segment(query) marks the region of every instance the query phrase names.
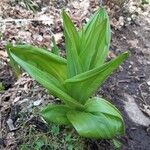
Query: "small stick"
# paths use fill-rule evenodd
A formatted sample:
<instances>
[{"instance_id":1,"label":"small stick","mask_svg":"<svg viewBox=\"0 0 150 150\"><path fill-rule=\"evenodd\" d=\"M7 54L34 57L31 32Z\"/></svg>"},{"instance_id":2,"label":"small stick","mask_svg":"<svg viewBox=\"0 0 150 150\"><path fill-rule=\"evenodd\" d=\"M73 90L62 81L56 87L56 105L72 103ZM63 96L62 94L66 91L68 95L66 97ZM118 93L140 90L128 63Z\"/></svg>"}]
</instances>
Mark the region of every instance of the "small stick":
<instances>
[{"instance_id":1,"label":"small stick","mask_svg":"<svg viewBox=\"0 0 150 150\"><path fill-rule=\"evenodd\" d=\"M26 22L39 21L51 21L51 19L46 19L42 18L44 19L40 19L36 18L38 19L34 18L36 19L6 19L0 20L0 23L15 22Z\"/></svg>"}]
</instances>

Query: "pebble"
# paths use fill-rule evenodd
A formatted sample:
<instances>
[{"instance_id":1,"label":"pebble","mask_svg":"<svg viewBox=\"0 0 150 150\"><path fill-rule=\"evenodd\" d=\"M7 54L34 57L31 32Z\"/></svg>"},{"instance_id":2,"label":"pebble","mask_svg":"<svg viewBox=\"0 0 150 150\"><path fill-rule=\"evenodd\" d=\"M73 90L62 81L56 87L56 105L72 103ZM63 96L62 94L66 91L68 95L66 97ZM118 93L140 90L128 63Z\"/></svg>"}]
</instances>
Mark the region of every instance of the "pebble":
<instances>
[{"instance_id":1,"label":"pebble","mask_svg":"<svg viewBox=\"0 0 150 150\"><path fill-rule=\"evenodd\" d=\"M39 106L42 102L42 99L40 99L36 101L32 104L35 106Z\"/></svg>"},{"instance_id":2,"label":"pebble","mask_svg":"<svg viewBox=\"0 0 150 150\"><path fill-rule=\"evenodd\" d=\"M150 79L147 83L150 87Z\"/></svg>"}]
</instances>

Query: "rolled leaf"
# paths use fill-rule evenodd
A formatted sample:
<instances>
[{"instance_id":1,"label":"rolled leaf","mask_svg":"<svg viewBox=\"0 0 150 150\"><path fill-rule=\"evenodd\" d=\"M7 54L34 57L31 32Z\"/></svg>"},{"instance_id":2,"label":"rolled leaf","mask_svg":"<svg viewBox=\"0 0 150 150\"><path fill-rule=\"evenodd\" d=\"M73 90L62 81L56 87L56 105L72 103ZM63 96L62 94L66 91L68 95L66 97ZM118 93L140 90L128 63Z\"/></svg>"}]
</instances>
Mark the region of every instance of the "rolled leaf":
<instances>
[{"instance_id":1,"label":"rolled leaf","mask_svg":"<svg viewBox=\"0 0 150 150\"><path fill-rule=\"evenodd\" d=\"M110 75L113 71L117 69L122 62L128 57L128 52L126 52L119 56L115 59L99 67L95 68L91 70L76 76L72 78L68 79L65 81L65 85L68 90L68 93L75 99L79 102L83 104L88 100L88 98L92 96L96 91L99 87Z\"/></svg>"}]
</instances>

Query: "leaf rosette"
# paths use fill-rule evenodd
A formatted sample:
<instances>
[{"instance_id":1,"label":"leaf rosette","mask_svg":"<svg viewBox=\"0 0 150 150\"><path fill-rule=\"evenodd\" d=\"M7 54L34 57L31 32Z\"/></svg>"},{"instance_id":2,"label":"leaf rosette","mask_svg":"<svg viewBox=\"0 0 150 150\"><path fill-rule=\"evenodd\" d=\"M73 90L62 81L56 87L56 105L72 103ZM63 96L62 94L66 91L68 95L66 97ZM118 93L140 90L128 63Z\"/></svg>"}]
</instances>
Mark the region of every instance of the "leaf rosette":
<instances>
[{"instance_id":1,"label":"leaf rosette","mask_svg":"<svg viewBox=\"0 0 150 150\"><path fill-rule=\"evenodd\" d=\"M42 111L42 115L44 119L48 122L52 122L65 125L72 125L81 136L91 138L110 139L116 136L124 134L124 122L120 112L116 107L109 102L99 97L92 97L97 90L104 82L119 66L128 56L128 52L124 53L112 60L106 63L106 58L108 54L111 36L111 32L110 27L109 18L105 9L101 7L93 16L88 23L78 30L77 29L70 18L64 10L62 13L63 19L64 31L66 50L66 59L61 57L58 55L59 49L56 44L54 39L53 41L54 45L51 52L47 51L43 49L28 45L18 45L14 46L10 44L7 45L7 50L13 64L17 63L26 71L37 81L46 88L49 92L63 101L62 105L57 105L55 104L46 106Z\"/></svg>"}]
</instances>

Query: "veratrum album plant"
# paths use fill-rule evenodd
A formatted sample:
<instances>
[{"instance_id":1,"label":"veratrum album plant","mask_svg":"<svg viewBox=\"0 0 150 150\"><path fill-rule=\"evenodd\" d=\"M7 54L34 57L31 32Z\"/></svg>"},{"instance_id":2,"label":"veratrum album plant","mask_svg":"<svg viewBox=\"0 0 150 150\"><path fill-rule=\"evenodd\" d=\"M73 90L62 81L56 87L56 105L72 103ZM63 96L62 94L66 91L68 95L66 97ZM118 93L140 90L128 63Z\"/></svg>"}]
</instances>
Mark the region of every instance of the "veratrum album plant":
<instances>
[{"instance_id":1,"label":"veratrum album plant","mask_svg":"<svg viewBox=\"0 0 150 150\"><path fill-rule=\"evenodd\" d=\"M42 110L42 116L48 123L52 122L64 125L72 125L75 129L81 136L90 138L109 139L113 138L116 136L124 134L124 122L120 112L116 107L109 102L102 98L98 97L93 97L97 90L112 73L128 56L128 51L122 54L116 58L108 62L105 62L108 54L110 42L111 35L109 19L106 11L104 8L100 8L94 15L86 25L81 28L82 29L77 30L73 23L65 11L62 12L63 20L64 31L66 51L66 59L61 57L57 54L59 49L56 45L55 41L53 40L54 45L51 52L47 51L47 50L27 45L18 45L14 46L9 44L7 46L7 50L13 65L17 63L26 71L37 81L46 88L49 92L63 101L62 104L50 104Z\"/></svg>"}]
</instances>

